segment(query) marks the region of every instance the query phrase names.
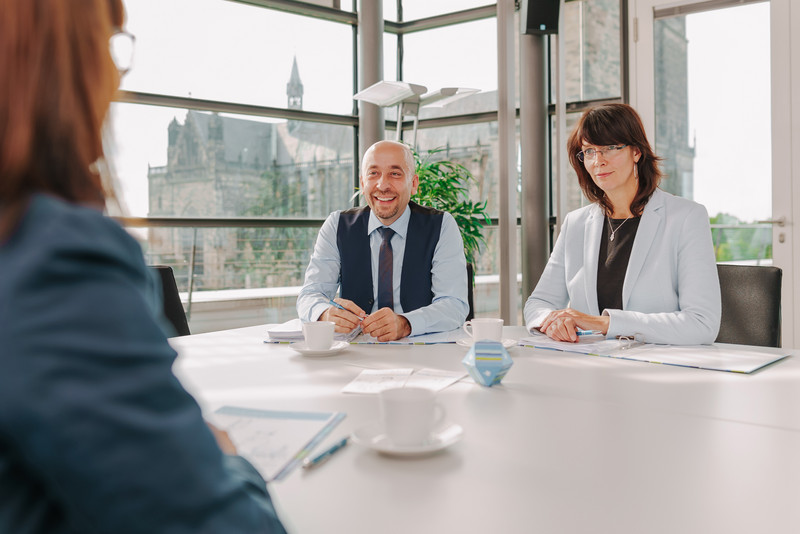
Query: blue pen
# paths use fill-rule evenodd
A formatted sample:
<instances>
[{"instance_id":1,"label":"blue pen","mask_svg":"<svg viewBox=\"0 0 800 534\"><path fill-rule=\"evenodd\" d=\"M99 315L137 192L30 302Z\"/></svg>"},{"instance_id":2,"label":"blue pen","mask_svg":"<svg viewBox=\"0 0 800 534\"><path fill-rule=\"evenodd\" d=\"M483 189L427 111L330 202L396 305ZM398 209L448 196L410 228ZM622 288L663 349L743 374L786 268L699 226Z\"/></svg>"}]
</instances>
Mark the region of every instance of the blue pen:
<instances>
[{"instance_id":1,"label":"blue pen","mask_svg":"<svg viewBox=\"0 0 800 534\"><path fill-rule=\"evenodd\" d=\"M352 313L354 312L352 312L333 300L334 299L329 299L329 304L339 309ZM361 317L359 317L359 321L364 319Z\"/></svg>"},{"instance_id":2,"label":"blue pen","mask_svg":"<svg viewBox=\"0 0 800 534\"><path fill-rule=\"evenodd\" d=\"M349 437L345 437L331 447L312 459L308 458L304 459L303 464L303 468L310 468L319 465L327 460L335 453L347 445L349 441Z\"/></svg>"},{"instance_id":3,"label":"blue pen","mask_svg":"<svg viewBox=\"0 0 800 534\"><path fill-rule=\"evenodd\" d=\"M336 302L332 299L330 299L329 302L329 304L337 308L342 310L349 311L340 304Z\"/></svg>"},{"instance_id":4,"label":"blue pen","mask_svg":"<svg viewBox=\"0 0 800 534\"><path fill-rule=\"evenodd\" d=\"M591 330L580 330L580 329L576 331L576 335L580 336L597 335L603 335L601 331Z\"/></svg>"}]
</instances>

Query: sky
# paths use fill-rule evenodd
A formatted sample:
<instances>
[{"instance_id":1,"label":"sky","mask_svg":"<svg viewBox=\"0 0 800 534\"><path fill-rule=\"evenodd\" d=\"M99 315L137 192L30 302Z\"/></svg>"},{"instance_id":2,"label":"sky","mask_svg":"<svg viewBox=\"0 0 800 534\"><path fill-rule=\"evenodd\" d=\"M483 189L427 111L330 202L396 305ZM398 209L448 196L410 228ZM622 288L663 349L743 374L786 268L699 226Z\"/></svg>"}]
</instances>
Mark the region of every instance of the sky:
<instances>
[{"instance_id":1,"label":"sky","mask_svg":"<svg viewBox=\"0 0 800 534\"><path fill-rule=\"evenodd\" d=\"M350 27L221 0L127 0L128 30L137 36L133 70L123 80L122 89L278 107L286 107L286 84L295 57L305 89L304 106L305 110L342 114L352 113L352 32ZM769 2L688 16L690 137L696 139L694 198L713 215L723 210L746 220L768 218L771 211L770 92L769 55ZM405 80L435 89L444 86L474 87L488 92L497 88L495 20L487 20L407 36ZM174 117L182 122L186 110L122 104L112 106L111 124L115 142L112 156L130 214L141 216L147 215L147 167L166 165L167 126ZM483 0L406 0L404 18L408 20L486 4ZM384 80L396 80L393 49L394 36L384 39ZM394 19L394 8L384 7L384 18ZM437 55L447 56L446 69L434 59ZM384 0L384 6L393 6L393 0ZM247 116L248 120L271 120Z\"/></svg>"},{"instance_id":2,"label":"sky","mask_svg":"<svg viewBox=\"0 0 800 534\"><path fill-rule=\"evenodd\" d=\"M694 199L705 205L711 216L724 211L747 221L770 218L772 184L771 157L770 55L769 36L769 1L687 16L687 36L689 43L689 82L690 138L696 138Z\"/></svg>"}]
</instances>

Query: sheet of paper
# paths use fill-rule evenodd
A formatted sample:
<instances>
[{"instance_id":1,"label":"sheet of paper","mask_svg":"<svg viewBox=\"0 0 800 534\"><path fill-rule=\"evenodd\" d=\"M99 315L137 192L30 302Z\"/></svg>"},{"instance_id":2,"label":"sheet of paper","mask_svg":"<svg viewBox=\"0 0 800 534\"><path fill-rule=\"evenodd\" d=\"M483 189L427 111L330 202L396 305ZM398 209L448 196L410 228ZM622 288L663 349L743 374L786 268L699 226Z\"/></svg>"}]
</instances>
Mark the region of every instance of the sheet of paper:
<instances>
[{"instance_id":1,"label":"sheet of paper","mask_svg":"<svg viewBox=\"0 0 800 534\"><path fill-rule=\"evenodd\" d=\"M239 453L253 464L267 481L282 479L302 461L311 451L346 415L341 412L306 412L274 411L225 406L216 411L211 417L213 422L228 433Z\"/></svg>"},{"instance_id":2,"label":"sheet of paper","mask_svg":"<svg viewBox=\"0 0 800 534\"><path fill-rule=\"evenodd\" d=\"M361 344L371 344L375 343L388 344L399 344L404 345L454 343L461 339L470 337L460 328L449 331L411 336L390 342L380 342L374 337L363 334L351 342Z\"/></svg>"},{"instance_id":3,"label":"sheet of paper","mask_svg":"<svg viewBox=\"0 0 800 534\"><path fill-rule=\"evenodd\" d=\"M466 372L425 368L417 370L408 368L400 369L365 369L352 381L343 388L342 393L376 394L386 389L401 387L418 387L438 391L442 390L466 376Z\"/></svg>"},{"instance_id":4,"label":"sheet of paper","mask_svg":"<svg viewBox=\"0 0 800 534\"><path fill-rule=\"evenodd\" d=\"M375 394L383 390L403 386L408 378L414 371L411 367L401 369L365 369L352 381L343 388L341 392L348 393Z\"/></svg>"},{"instance_id":5,"label":"sheet of paper","mask_svg":"<svg viewBox=\"0 0 800 534\"><path fill-rule=\"evenodd\" d=\"M442 390L468 375L466 372L456 371L451 371L428 368L423 368L413 373L406 381L404 387L418 387L438 391Z\"/></svg>"}]
</instances>

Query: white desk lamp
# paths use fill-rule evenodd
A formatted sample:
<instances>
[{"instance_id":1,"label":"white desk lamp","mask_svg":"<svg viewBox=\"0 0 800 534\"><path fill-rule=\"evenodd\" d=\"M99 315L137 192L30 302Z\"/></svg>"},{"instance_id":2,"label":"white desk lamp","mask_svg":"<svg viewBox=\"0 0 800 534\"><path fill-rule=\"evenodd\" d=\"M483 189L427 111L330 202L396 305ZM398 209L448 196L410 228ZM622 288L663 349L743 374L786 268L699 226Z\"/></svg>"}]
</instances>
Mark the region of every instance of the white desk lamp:
<instances>
[{"instance_id":1,"label":"white desk lamp","mask_svg":"<svg viewBox=\"0 0 800 534\"><path fill-rule=\"evenodd\" d=\"M396 139L400 141L403 117L412 116L414 121L413 126L413 145L416 149L417 132L419 109L424 106L443 107L461 98L479 92L479 89L473 89L452 87L444 88L428 93L426 86L397 81L380 81L354 95L354 99L371 103L383 107L398 106L398 116L396 134Z\"/></svg>"}]
</instances>

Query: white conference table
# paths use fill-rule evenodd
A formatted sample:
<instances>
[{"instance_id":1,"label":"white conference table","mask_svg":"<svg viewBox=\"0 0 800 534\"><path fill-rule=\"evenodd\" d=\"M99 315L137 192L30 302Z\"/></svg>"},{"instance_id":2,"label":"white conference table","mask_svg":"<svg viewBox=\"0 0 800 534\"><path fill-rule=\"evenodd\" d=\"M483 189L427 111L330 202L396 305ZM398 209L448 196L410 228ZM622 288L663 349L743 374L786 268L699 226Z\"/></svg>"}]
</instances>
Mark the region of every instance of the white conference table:
<instances>
[{"instance_id":1,"label":"white conference table","mask_svg":"<svg viewBox=\"0 0 800 534\"><path fill-rule=\"evenodd\" d=\"M796 354L750 375L730 373L513 347L514 364L501 385L486 389L467 378L438 393L449 419L465 428L462 441L443 451L425 458L387 457L353 443L314 470L299 470L268 486L288 530L294 533L651 533L800 533L800 360ZM378 418L377 396L344 394L340 390L365 368L429 367L459 371L467 349L456 344L419 346L355 345L332 357L307 357L292 351L288 345L265 344L266 325L171 339L179 355L174 371L208 413L223 405L297 411L345 411L347 416L317 450ZM524 327L505 327L505 337L524 337Z\"/></svg>"}]
</instances>

